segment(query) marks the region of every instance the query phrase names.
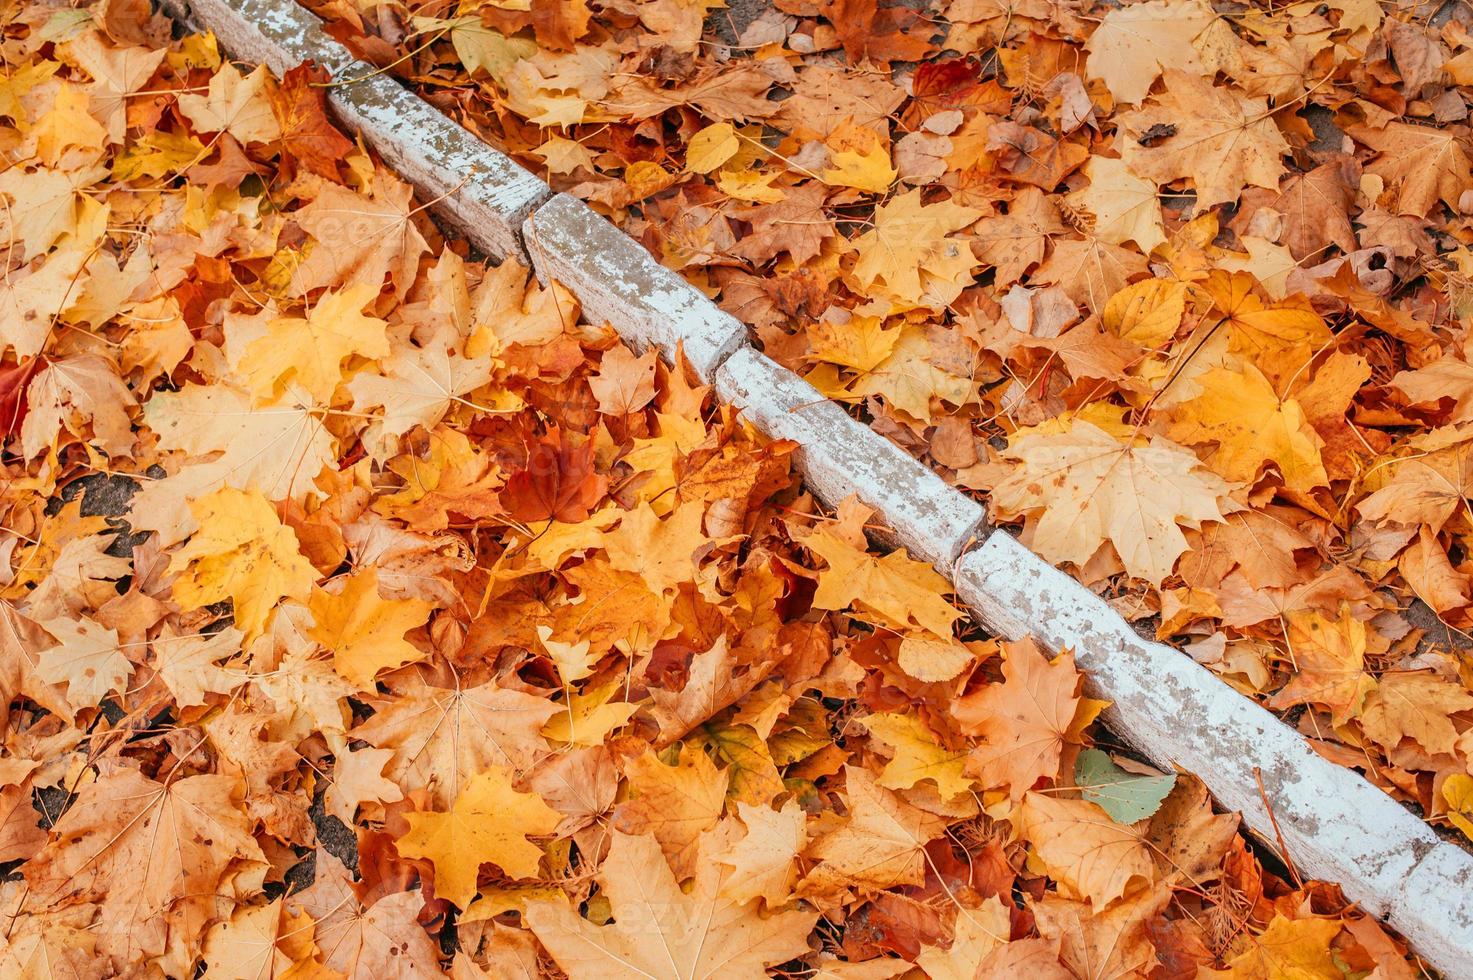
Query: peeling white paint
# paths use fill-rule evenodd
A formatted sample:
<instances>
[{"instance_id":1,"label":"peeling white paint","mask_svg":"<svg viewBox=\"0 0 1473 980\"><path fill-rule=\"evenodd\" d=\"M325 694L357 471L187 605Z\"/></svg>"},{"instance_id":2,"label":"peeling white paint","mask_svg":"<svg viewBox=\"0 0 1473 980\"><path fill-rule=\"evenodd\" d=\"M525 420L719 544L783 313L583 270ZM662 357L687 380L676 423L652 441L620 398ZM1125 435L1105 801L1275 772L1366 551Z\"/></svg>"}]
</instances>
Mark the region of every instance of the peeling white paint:
<instances>
[{"instance_id":1,"label":"peeling white paint","mask_svg":"<svg viewBox=\"0 0 1473 980\"><path fill-rule=\"evenodd\" d=\"M629 344L639 350L654 345L669 362L678 343L700 379L708 382L716 368L746 341L746 326L717 307L679 275L656 262L645 249L576 198L561 193L533 211L524 226L524 241L540 281L555 280L574 293L591 323L609 322Z\"/></svg>"},{"instance_id":2,"label":"peeling white paint","mask_svg":"<svg viewBox=\"0 0 1473 980\"><path fill-rule=\"evenodd\" d=\"M808 484L826 504L835 505L852 494L877 511L878 518L894 531L890 540L906 548L911 555L930 562L947 575L963 548L979 533L986 515L979 503L945 484L931 470L867 426L852 419L839 407L805 381L748 346L737 352L716 373L717 396L741 410L754 425L773 438L789 439L801 445L795 458Z\"/></svg>"},{"instance_id":3,"label":"peeling white paint","mask_svg":"<svg viewBox=\"0 0 1473 980\"><path fill-rule=\"evenodd\" d=\"M510 255L527 262L520 240L520 226L535 206L552 194L544 183L373 66L353 58L341 44L322 32L320 20L291 0L164 0L165 9L187 23L213 30L228 52L239 60L265 64L279 75L307 60L329 68L336 84L327 90L327 102L347 128L358 131L391 168L417 187L424 198L435 201L431 209L481 250L498 259Z\"/></svg>"}]
</instances>

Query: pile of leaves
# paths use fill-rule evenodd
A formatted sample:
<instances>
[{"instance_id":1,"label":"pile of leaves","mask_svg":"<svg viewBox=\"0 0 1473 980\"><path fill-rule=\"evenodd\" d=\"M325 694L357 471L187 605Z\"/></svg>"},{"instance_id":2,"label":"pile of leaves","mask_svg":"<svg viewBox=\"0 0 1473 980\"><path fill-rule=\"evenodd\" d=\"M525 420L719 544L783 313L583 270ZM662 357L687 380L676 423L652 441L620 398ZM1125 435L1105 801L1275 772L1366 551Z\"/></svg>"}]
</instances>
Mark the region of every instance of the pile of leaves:
<instances>
[{"instance_id":1,"label":"pile of leaves","mask_svg":"<svg viewBox=\"0 0 1473 980\"><path fill-rule=\"evenodd\" d=\"M303 65L280 80L224 62L210 35L175 40L144 3L30 4L7 9L0 105L7 276L0 286L5 495L0 553L0 910L0 974L9 977L333 978L488 977L972 977L1415 976L1400 943L1326 886L1259 857L1191 775L1162 774L1093 744L1101 703L1083 696L1071 655L982 637L945 598L946 581L905 554L870 550L863 507L820 513L791 470L792 444L769 443L652 352L633 355L557 286L541 287L520 266L478 263L426 221L407 187L325 117L321 74Z\"/></svg>"},{"instance_id":2,"label":"pile of leaves","mask_svg":"<svg viewBox=\"0 0 1473 980\"><path fill-rule=\"evenodd\" d=\"M564 190L585 198L750 325L767 352L1020 527L1024 541L1286 718L1320 749L1438 822L1473 828L1473 672L1466 630L1473 625L1473 378L1468 83L1473 82L1473 10L1466 4L1296 3L1269 8L1191 0L1091 4L1090 0L973 0L882 6L874 0L785 0L727 8L702 0L310 1L335 34Z\"/></svg>"}]
</instances>

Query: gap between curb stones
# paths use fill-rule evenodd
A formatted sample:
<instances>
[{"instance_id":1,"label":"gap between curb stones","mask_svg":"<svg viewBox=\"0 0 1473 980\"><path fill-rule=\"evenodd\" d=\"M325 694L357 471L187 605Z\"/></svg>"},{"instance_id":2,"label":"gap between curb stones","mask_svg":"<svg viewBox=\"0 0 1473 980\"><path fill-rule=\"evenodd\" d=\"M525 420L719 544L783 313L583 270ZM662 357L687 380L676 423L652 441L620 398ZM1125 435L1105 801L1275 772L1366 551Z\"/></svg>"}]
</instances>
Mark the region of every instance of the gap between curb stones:
<instances>
[{"instance_id":1,"label":"gap between curb stones","mask_svg":"<svg viewBox=\"0 0 1473 980\"><path fill-rule=\"evenodd\" d=\"M330 68L334 82L326 91L328 104L348 129L360 132L391 168L417 187L436 213L479 249L496 258L514 257L528 264L519 229L527 214L553 194L545 183L374 66L355 59L347 49L324 32L320 20L292 0L159 0L161 8L182 23L213 30L223 45L239 60L268 65L279 76L306 60Z\"/></svg>"},{"instance_id":2,"label":"gap between curb stones","mask_svg":"<svg viewBox=\"0 0 1473 980\"><path fill-rule=\"evenodd\" d=\"M159 0L164 10L185 24L212 29L235 57L283 72L308 59L349 80L328 90L328 102L349 128L359 130L390 166L436 203L433 209L476 246L496 258L513 257L569 289L593 318L607 320L633 347L657 347L666 361L680 347L699 376L769 436L798 442L796 461L808 484L831 506L854 493L892 529L878 537L932 563L955 584L957 594L991 630L1012 639L1030 634L1052 648L1072 648L1093 692L1113 702L1105 718L1112 728L1163 768L1191 770L1262 839L1273 844L1277 835L1257 783L1260 776L1291 857L1313 875L1340 883L1349 897L1392 924L1447 978L1473 978L1473 855L1440 840L1425 824L1359 776L1318 756L1297 733L1174 648L1142 639L1103 600L1002 532L991 531L982 507L794 375L748 345L745 327L580 201L551 191L541 180L323 33L320 21L292 0Z\"/></svg>"}]
</instances>

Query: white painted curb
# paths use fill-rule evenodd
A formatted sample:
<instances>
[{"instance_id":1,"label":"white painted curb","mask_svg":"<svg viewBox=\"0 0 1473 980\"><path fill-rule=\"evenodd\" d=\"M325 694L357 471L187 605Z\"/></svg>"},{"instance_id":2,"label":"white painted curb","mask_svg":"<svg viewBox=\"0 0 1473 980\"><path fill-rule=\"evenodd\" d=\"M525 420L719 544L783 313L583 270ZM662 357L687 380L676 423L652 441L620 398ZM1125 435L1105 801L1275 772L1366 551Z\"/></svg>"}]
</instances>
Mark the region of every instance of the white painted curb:
<instances>
[{"instance_id":1,"label":"white painted curb","mask_svg":"<svg viewBox=\"0 0 1473 980\"><path fill-rule=\"evenodd\" d=\"M213 30L224 47L237 59L267 65L279 75L304 61L310 60L331 69L335 84L327 89L327 102L349 130L358 131L395 171L416 186L435 212L479 249L499 259L511 255L526 263L520 240L520 226L533 208L552 194L542 181L373 66L358 60L322 30L320 20L291 0L161 0L164 9L183 22Z\"/></svg>"},{"instance_id":2,"label":"white painted curb","mask_svg":"<svg viewBox=\"0 0 1473 980\"><path fill-rule=\"evenodd\" d=\"M1449 978L1473 980L1473 855L1438 839L1429 827L1354 773L1317 756L1299 735L1180 652L1140 637L1102 600L1000 531L965 553L972 536L986 533L983 509L792 374L746 345L745 328L576 199L550 193L542 182L382 74L329 91L333 109L429 199L451 192L437 210L468 239L494 257L515 256L574 291L592 320L608 320L633 347L659 346L667 359L680 343L699 375L768 435L798 442L797 464L811 487L830 505L854 493L894 529L890 538L953 578L958 594L992 630L1007 637L1035 636L1050 648L1072 647L1094 695L1113 701L1105 719L1131 744L1162 766L1191 770L1264 841L1276 848L1279 835L1298 869L1341 884L1349 898L1391 923L1423 957ZM179 20L213 29L236 58L267 64L280 73L307 58L331 67L339 77L356 78L372 71L320 30L320 23L291 0L161 0ZM522 250L523 220L529 251Z\"/></svg>"},{"instance_id":3,"label":"white painted curb","mask_svg":"<svg viewBox=\"0 0 1473 980\"><path fill-rule=\"evenodd\" d=\"M906 548L911 555L933 563L942 574L948 574L966 545L984 532L985 512L977 502L945 484L936 474L888 440L854 419L805 381L748 346L729 358L716 373L717 397L741 410L752 423L771 437L792 440L800 445L795 458L807 484L831 507L853 494L874 510L894 534L877 536Z\"/></svg>"},{"instance_id":4,"label":"white painted curb","mask_svg":"<svg viewBox=\"0 0 1473 980\"><path fill-rule=\"evenodd\" d=\"M1241 812L1245 822L1266 844L1277 849L1280 836L1295 867L1311 876L1340 883L1347 896L1400 930L1419 952L1449 977L1473 977L1473 856L1439 838L1426 824L1362 778L1315 753L1299 734L1176 649L1141 637L1098 596L1018 543L1010 533L996 532L958 562L954 579L958 594L990 628L1009 638L1033 635L1051 649L1071 648L1093 694L1112 701L1104 720L1166 771L1180 768L1200 776L1223 806Z\"/></svg>"},{"instance_id":5,"label":"white painted curb","mask_svg":"<svg viewBox=\"0 0 1473 980\"><path fill-rule=\"evenodd\" d=\"M533 211L523 226L525 246L541 282L556 280L576 295L589 322L608 322L638 351L656 345L668 360L678 345L701 380L709 382L717 367L746 342L747 326L717 307L682 277L653 260L648 251L582 202L566 194L559 194Z\"/></svg>"}]
</instances>

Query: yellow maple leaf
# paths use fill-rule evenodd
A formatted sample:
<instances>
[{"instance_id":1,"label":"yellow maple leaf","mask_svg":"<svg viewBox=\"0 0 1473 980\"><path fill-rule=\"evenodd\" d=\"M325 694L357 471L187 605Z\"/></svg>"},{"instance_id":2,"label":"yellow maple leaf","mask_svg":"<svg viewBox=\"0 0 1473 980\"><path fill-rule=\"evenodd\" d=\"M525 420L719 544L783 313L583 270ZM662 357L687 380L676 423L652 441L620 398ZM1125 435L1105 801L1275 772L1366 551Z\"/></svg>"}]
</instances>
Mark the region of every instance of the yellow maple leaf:
<instances>
[{"instance_id":1,"label":"yellow maple leaf","mask_svg":"<svg viewBox=\"0 0 1473 980\"><path fill-rule=\"evenodd\" d=\"M808 952L807 937L818 917L814 911L786 910L762 917L756 899L739 904L723 886L730 876L716 860L703 862L689 891L683 891L652 838L614 833L608 854L597 875L613 913L612 921L600 927L582 916L564 897L528 901L524 919L570 980L628 980L659 977L722 978L745 980L768 975L767 968Z\"/></svg>"},{"instance_id":2,"label":"yellow maple leaf","mask_svg":"<svg viewBox=\"0 0 1473 980\"><path fill-rule=\"evenodd\" d=\"M897 173L891 162L889 149L879 135L868 127L846 122L838 127L829 137L827 142L831 150L831 166L820 175L824 183L833 186L849 187L872 193L884 193L895 180Z\"/></svg>"},{"instance_id":3,"label":"yellow maple leaf","mask_svg":"<svg viewBox=\"0 0 1473 980\"><path fill-rule=\"evenodd\" d=\"M1241 951L1229 961L1227 970L1203 970L1198 975L1206 980L1288 980L1340 980L1344 976L1329 945L1343 927L1340 919L1288 919L1276 914L1266 930L1259 936L1244 936L1240 943Z\"/></svg>"},{"instance_id":4,"label":"yellow maple leaf","mask_svg":"<svg viewBox=\"0 0 1473 980\"><path fill-rule=\"evenodd\" d=\"M333 594L315 587L308 603L315 622L308 635L333 653L335 667L342 676L366 690L372 687L374 677L379 671L419 660L425 655L403 638L406 632L424 624L432 608L431 603L417 599L383 599L378 593L378 576L375 569L368 568L350 577L340 592Z\"/></svg>"},{"instance_id":5,"label":"yellow maple leaf","mask_svg":"<svg viewBox=\"0 0 1473 980\"><path fill-rule=\"evenodd\" d=\"M851 274L858 292L865 295L877 293L902 304L917 306L933 298L944 298L954 288L959 294L964 276L969 282L971 273L979 264L966 241L947 237L975 222L982 212L950 201L923 206L919 189L896 197L875 209L874 226L854 243L859 256Z\"/></svg>"},{"instance_id":6,"label":"yellow maple leaf","mask_svg":"<svg viewBox=\"0 0 1473 980\"><path fill-rule=\"evenodd\" d=\"M211 77L206 94L183 94L178 97L180 112L202 133L228 132L242 144L270 142L281 135L280 125L272 109L269 94L274 84L268 71L260 66L248 76L243 76L233 65L226 63Z\"/></svg>"},{"instance_id":7,"label":"yellow maple leaf","mask_svg":"<svg viewBox=\"0 0 1473 980\"><path fill-rule=\"evenodd\" d=\"M108 137L108 132L88 111L90 99L86 89L69 82L62 82L57 89L50 110L40 117L28 137L28 142L33 142L37 156L48 166L56 166L67 147L97 148L102 146Z\"/></svg>"},{"instance_id":8,"label":"yellow maple leaf","mask_svg":"<svg viewBox=\"0 0 1473 980\"><path fill-rule=\"evenodd\" d=\"M56 640L56 646L39 651L36 669L38 676L48 684L67 684L66 699L76 709L94 706L110 691L122 691L133 666L120 651L118 633L85 618L74 619L62 618L40 623Z\"/></svg>"},{"instance_id":9,"label":"yellow maple leaf","mask_svg":"<svg viewBox=\"0 0 1473 980\"><path fill-rule=\"evenodd\" d=\"M612 697L622 689L622 683L615 681L589 689L584 693L570 692L564 705L550 705L557 710L541 728L540 734L548 739L569 744L590 746L601 745L609 732L625 724L638 708L637 704L625 702L611 702Z\"/></svg>"},{"instance_id":10,"label":"yellow maple leaf","mask_svg":"<svg viewBox=\"0 0 1473 980\"><path fill-rule=\"evenodd\" d=\"M806 856L823 861L800 884L799 895L829 897L843 894L853 886L865 892L877 892L901 885L919 885L924 880L929 860L924 851L925 845L945 832L946 819L912 805L898 795L880 786L870 771L852 765L844 768L847 807L851 816L847 823L817 840L808 850Z\"/></svg>"},{"instance_id":11,"label":"yellow maple leaf","mask_svg":"<svg viewBox=\"0 0 1473 980\"><path fill-rule=\"evenodd\" d=\"M883 317L857 315L842 323L827 319L809 327L808 332L811 359L846 367L862 373L873 370L890 356L901 334L900 327L885 329Z\"/></svg>"},{"instance_id":12,"label":"yellow maple leaf","mask_svg":"<svg viewBox=\"0 0 1473 980\"><path fill-rule=\"evenodd\" d=\"M476 893L476 880L481 864L494 863L506 874L515 878L534 878L543 852L526 838L551 834L562 818L535 793L518 792L512 785L509 770L494 765L470 780L448 813L426 812L405 814L410 830L395 843L401 856L425 858L434 864L436 894L464 910Z\"/></svg>"},{"instance_id":13,"label":"yellow maple leaf","mask_svg":"<svg viewBox=\"0 0 1473 980\"><path fill-rule=\"evenodd\" d=\"M284 317L271 321L267 334L252 341L239 365L258 400L268 401L281 391L288 380L295 380L320 403L327 403L343 377L343 361L352 354L377 359L391 353L383 320L362 314L362 310L378 293L377 288L362 283L337 292L329 292L322 297L306 318Z\"/></svg>"},{"instance_id":14,"label":"yellow maple leaf","mask_svg":"<svg viewBox=\"0 0 1473 980\"><path fill-rule=\"evenodd\" d=\"M1042 777L1057 778L1065 744L1080 742L1080 676L1068 654L1050 660L1030 638L1018 642L1005 644L1004 683L986 685L953 701L950 709L962 732L980 739L970 753L969 770L988 789L1006 786L1016 802Z\"/></svg>"},{"instance_id":15,"label":"yellow maple leaf","mask_svg":"<svg viewBox=\"0 0 1473 980\"><path fill-rule=\"evenodd\" d=\"M940 744L935 736L915 714L878 713L860 719L872 736L893 749L894 754L880 774L878 785L890 789L909 789L926 778L934 781L943 799L950 799L972 790L973 782L964 772L968 753L949 750Z\"/></svg>"},{"instance_id":16,"label":"yellow maple leaf","mask_svg":"<svg viewBox=\"0 0 1473 980\"><path fill-rule=\"evenodd\" d=\"M678 505L663 522L648 503L641 503L636 509L625 514L618 529L604 534L604 545L611 566L615 569L639 573L654 594L676 591L682 583L693 581L696 573L695 554L710 541L701 531L705 506L698 502Z\"/></svg>"},{"instance_id":17,"label":"yellow maple leaf","mask_svg":"<svg viewBox=\"0 0 1473 980\"><path fill-rule=\"evenodd\" d=\"M1154 278L1137 282L1114 294L1106 304L1102 312L1103 327L1120 338L1149 348L1160 347L1173 337L1180 325L1185 311L1187 287L1183 281Z\"/></svg>"},{"instance_id":18,"label":"yellow maple leaf","mask_svg":"<svg viewBox=\"0 0 1473 980\"><path fill-rule=\"evenodd\" d=\"M1144 99L1163 69L1172 68L1201 74L1202 68L1192 40L1216 19L1213 9L1201 0L1152 0L1108 11L1084 47L1089 53L1085 71L1089 77L1102 79L1117 102L1137 103Z\"/></svg>"},{"instance_id":19,"label":"yellow maple leaf","mask_svg":"<svg viewBox=\"0 0 1473 980\"><path fill-rule=\"evenodd\" d=\"M226 487L189 504L200 530L171 559L169 571L179 575L173 586L173 598L187 611L229 598L233 601L235 623L249 641L262 632L271 611L282 598L306 599L318 573L300 552L295 532L282 524L268 501L257 491L243 491Z\"/></svg>"},{"instance_id":20,"label":"yellow maple leaf","mask_svg":"<svg viewBox=\"0 0 1473 980\"><path fill-rule=\"evenodd\" d=\"M927 563L914 560L902 549L877 557L846 539L830 525L821 525L806 531L794 529L800 542L827 562L829 567L821 573L813 604L818 609L842 610L859 601L901 626L919 626L941 637L950 637L953 623L962 615L942 597L951 591L950 584Z\"/></svg>"},{"instance_id":21,"label":"yellow maple leaf","mask_svg":"<svg viewBox=\"0 0 1473 980\"><path fill-rule=\"evenodd\" d=\"M687 142L686 167L688 171L705 174L720 167L737 154L741 147L735 129L730 123L721 122L710 125L695 133Z\"/></svg>"},{"instance_id":22,"label":"yellow maple leaf","mask_svg":"<svg viewBox=\"0 0 1473 980\"><path fill-rule=\"evenodd\" d=\"M1000 514L1036 514L1030 546L1050 562L1070 562L1083 566L1107 540L1117 551L1128 573L1159 587L1188 546L1179 526L1195 528L1205 521L1222 521L1230 484L1204 468L1197 456L1165 438L1156 437L1144 446L1122 441L1087 421L1076 418L1066 431L1022 434L1004 453L1021 465L993 488L993 501Z\"/></svg>"},{"instance_id":23,"label":"yellow maple leaf","mask_svg":"<svg viewBox=\"0 0 1473 980\"><path fill-rule=\"evenodd\" d=\"M1161 208L1155 183L1135 175L1118 159L1096 156L1085 163L1084 171L1091 178L1088 188L1068 194L1066 199L1072 207L1084 209L1094 217L1094 234L1100 240L1113 245L1135 242L1146 255L1166 240ZM1138 9L1151 4L1143 4L1129 9ZM1125 11L1112 11L1112 16Z\"/></svg>"},{"instance_id":24,"label":"yellow maple leaf","mask_svg":"<svg viewBox=\"0 0 1473 980\"><path fill-rule=\"evenodd\" d=\"M1279 711L1298 704L1313 703L1331 708L1333 724L1340 725L1360 714L1365 699L1376 687L1376 682L1365 670L1367 632L1366 625L1352 616L1348 604L1343 604L1338 619L1332 619L1314 610L1291 610L1285 614L1286 638L1295 670L1289 681L1268 703Z\"/></svg>"},{"instance_id":25,"label":"yellow maple leaf","mask_svg":"<svg viewBox=\"0 0 1473 980\"><path fill-rule=\"evenodd\" d=\"M1176 407L1168 434L1176 441L1192 445L1214 441L1218 448L1207 457L1208 466L1223 476L1236 482L1253 483L1264 463L1275 463L1287 488L1304 492L1329 483L1319 452L1324 442L1309 422L1300 404L1292 398L1280 398L1264 374L1252 365L1245 365L1241 373L1217 367L1198 380L1202 392L1194 399Z\"/></svg>"},{"instance_id":26,"label":"yellow maple leaf","mask_svg":"<svg viewBox=\"0 0 1473 980\"><path fill-rule=\"evenodd\" d=\"M675 765L667 765L651 750L625 764L624 773L635 796L618 805L613 826L623 834L652 834L678 878L684 880L696 872L699 859L699 841L705 832L716 826L724 811L728 782L726 773L717 769L709 756L697 745L682 745Z\"/></svg>"},{"instance_id":27,"label":"yellow maple leaf","mask_svg":"<svg viewBox=\"0 0 1473 980\"><path fill-rule=\"evenodd\" d=\"M1164 72L1166 90L1151 106L1118 116L1122 133L1130 136L1119 143L1122 159L1130 170L1161 185L1183 177L1191 180L1197 195L1195 209L1198 214L1216 205L1236 201L1245 184L1277 190L1284 168L1281 157L1290 150L1264 99L1247 97L1231 89L1215 87L1210 81L1174 68ZM1140 138L1158 126L1168 127L1169 134L1161 140Z\"/></svg>"},{"instance_id":28,"label":"yellow maple leaf","mask_svg":"<svg viewBox=\"0 0 1473 980\"><path fill-rule=\"evenodd\" d=\"M880 395L894 406L917 420L930 421L933 411L933 400L959 406L971 401L976 392L975 382L970 378L951 373L932 362L933 345L924 328L913 325L902 328L892 351L879 365L856 381L850 390L853 395Z\"/></svg>"},{"instance_id":29,"label":"yellow maple leaf","mask_svg":"<svg viewBox=\"0 0 1473 980\"><path fill-rule=\"evenodd\" d=\"M1443 799L1447 806L1447 819L1473 841L1473 777L1459 773L1448 777L1443 784L1441 791Z\"/></svg>"},{"instance_id":30,"label":"yellow maple leaf","mask_svg":"<svg viewBox=\"0 0 1473 980\"><path fill-rule=\"evenodd\" d=\"M1031 842L1035 854L1047 872L1065 891L1090 902L1096 913L1124 894L1134 878L1154 881L1156 871L1150 848L1142 835L1131 827L1116 823L1102 807L1085 800L1069 800L1031 791L1024 798L1019 814L1021 832Z\"/></svg>"}]
</instances>

